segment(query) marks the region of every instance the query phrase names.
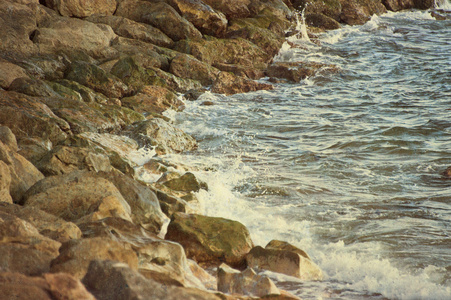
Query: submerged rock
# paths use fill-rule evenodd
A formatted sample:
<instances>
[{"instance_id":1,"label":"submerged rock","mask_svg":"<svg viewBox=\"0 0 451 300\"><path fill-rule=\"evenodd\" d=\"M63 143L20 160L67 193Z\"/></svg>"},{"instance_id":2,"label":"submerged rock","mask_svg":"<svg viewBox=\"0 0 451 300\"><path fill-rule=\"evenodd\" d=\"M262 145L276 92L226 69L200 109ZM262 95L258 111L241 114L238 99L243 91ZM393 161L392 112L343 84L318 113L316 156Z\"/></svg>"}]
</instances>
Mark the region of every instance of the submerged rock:
<instances>
[{"instance_id":1,"label":"submerged rock","mask_svg":"<svg viewBox=\"0 0 451 300\"><path fill-rule=\"evenodd\" d=\"M262 83L252 80L234 75L231 73L221 72L216 79L212 87L211 92L221 94L230 95L239 93L243 93L260 90L272 90L273 86L270 84Z\"/></svg>"},{"instance_id":2,"label":"submerged rock","mask_svg":"<svg viewBox=\"0 0 451 300\"><path fill-rule=\"evenodd\" d=\"M223 262L233 266L243 266L245 255L249 252L253 245L249 232L246 227L239 222L221 218L210 217L194 214L174 213L166 235L166 239L175 241L181 244L185 249L188 258L191 258L199 263L212 264L219 264Z\"/></svg>"}]
</instances>

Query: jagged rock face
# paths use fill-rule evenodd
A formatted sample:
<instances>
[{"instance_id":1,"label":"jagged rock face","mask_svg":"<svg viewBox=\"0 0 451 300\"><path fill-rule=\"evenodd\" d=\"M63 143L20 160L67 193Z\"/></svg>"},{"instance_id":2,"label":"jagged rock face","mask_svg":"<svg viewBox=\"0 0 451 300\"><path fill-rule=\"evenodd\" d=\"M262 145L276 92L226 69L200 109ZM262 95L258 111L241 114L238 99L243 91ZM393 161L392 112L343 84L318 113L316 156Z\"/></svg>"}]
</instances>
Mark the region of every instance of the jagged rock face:
<instances>
[{"instance_id":1,"label":"jagged rock face","mask_svg":"<svg viewBox=\"0 0 451 300\"><path fill-rule=\"evenodd\" d=\"M245 256L252 247L253 244L248 231L246 227L238 222L226 219L202 216L193 214L175 213L172 217L171 223L169 224L166 239L172 240L181 244L185 249L188 258L191 258L199 263L216 264L224 262L233 266L239 266L243 264L243 260Z\"/></svg>"}]
</instances>

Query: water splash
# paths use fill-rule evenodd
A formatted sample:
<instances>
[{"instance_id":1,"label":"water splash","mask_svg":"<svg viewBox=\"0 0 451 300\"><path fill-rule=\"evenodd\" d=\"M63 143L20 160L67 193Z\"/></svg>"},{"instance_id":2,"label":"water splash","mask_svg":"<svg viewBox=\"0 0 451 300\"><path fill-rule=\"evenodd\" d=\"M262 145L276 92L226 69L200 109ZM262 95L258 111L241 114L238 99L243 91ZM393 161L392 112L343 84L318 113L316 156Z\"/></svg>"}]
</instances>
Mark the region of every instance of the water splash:
<instances>
[{"instance_id":1,"label":"water splash","mask_svg":"<svg viewBox=\"0 0 451 300\"><path fill-rule=\"evenodd\" d=\"M306 42L310 42L311 44L311 41L308 35L306 22L305 21L305 8L301 11L303 12L296 11L295 13L296 21L296 25L295 29L297 33L294 35L288 38L288 41L292 42L301 41Z\"/></svg>"},{"instance_id":2,"label":"water splash","mask_svg":"<svg viewBox=\"0 0 451 300\"><path fill-rule=\"evenodd\" d=\"M448 0L435 0L434 3L434 8L438 10L451 11L451 2Z\"/></svg>"}]
</instances>

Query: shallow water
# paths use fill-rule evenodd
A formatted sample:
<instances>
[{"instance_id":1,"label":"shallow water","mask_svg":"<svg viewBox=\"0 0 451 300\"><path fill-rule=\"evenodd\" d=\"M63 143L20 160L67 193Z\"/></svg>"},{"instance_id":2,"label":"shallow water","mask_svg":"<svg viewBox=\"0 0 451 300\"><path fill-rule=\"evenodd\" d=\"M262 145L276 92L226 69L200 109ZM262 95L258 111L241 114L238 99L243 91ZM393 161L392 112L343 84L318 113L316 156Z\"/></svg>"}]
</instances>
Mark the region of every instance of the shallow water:
<instances>
[{"instance_id":1,"label":"shallow water","mask_svg":"<svg viewBox=\"0 0 451 300\"><path fill-rule=\"evenodd\" d=\"M451 299L451 181L441 174L451 163L451 19L440 21L433 19L429 11L406 11L375 17L363 26L346 27L320 35L320 46L298 39L299 48L284 47L276 60L285 61L312 61L333 64L341 68L338 74L323 73L296 84L278 84L273 91L264 91L228 97L206 93L198 101L187 103L186 111L175 115L176 123L199 141L199 150L192 154L172 156L167 158L207 170L195 173L209 184L209 192L202 191L199 195L206 214L239 220L249 228L255 244L264 246L272 239L286 240L304 249L323 270L326 276L324 282L304 282L285 276L268 273L281 287L307 299ZM205 100L214 101L214 106L198 105Z\"/></svg>"}]
</instances>

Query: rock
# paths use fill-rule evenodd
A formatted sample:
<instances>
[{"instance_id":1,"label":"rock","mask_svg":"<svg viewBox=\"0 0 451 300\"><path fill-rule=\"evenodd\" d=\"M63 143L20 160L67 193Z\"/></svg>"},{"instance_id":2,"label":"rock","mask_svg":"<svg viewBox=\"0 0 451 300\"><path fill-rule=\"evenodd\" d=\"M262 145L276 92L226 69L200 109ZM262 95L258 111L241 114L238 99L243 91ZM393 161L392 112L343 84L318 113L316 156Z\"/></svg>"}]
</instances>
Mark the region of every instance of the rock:
<instances>
[{"instance_id":1,"label":"rock","mask_svg":"<svg viewBox=\"0 0 451 300\"><path fill-rule=\"evenodd\" d=\"M210 6L206 4L200 0L170 0L169 4L171 4L181 15L195 26L201 33L212 36L221 37L224 35L227 28L227 24L228 22L226 17L223 13L216 11Z\"/></svg>"},{"instance_id":2,"label":"rock","mask_svg":"<svg viewBox=\"0 0 451 300\"><path fill-rule=\"evenodd\" d=\"M340 0L330 0L326 1L318 0L293 0L293 6L300 12L305 9L305 15L312 14L322 14L335 20L339 22L340 21L340 17L342 10L342 5Z\"/></svg>"},{"instance_id":3,"label":"rock","mask_svg":"<svg viewBox=\"0 0 451 300\"><path fill-rule=\"evenodd\" d=\"M52 5L50 7L56 10L63 16L73 17L77 17L81 18L86 17L93 15L112 15L116 9L116 0L100 0L94 1L72 0L45 0L46 3Z\"/></svg>"},{"instance_id":4,"label":"rock","mask_svg":"<svg viewBox=\"0 0 451 300\"><path fill-rule=\"evenodd\" d=\"M275 0L267 0L263 1L259 0L251 0L251 3L249 7L252 13L252 15L258 17L262 15L269 15L277 18L281 20L285 20L285 22L293 18L293 14L290 2L294 2L295 1Z\"/></svg>"},{"instance_id":5,"label":"rock","mask_svg":"<svg viewBox=\"0 0 451 300\"><path fill-rule=\"evenodd\" d=\"M38 28L34 33L32 40L39 49L40 53L54 53L60 51L75 52L80 51L85 53L94 57L104 57L109 55L109 45L116 36L111 27L103 24L96 24L86 21L74 18L67 18L61 17L52 21L44 27Z\"/></svg>"},{"instance_id":6,"label":"rock","mask_svg":"<svg viewBox=\"0 0 451 300\"><path fill-rule=\"evenodd\" d=\"M447 168L443 173L444 176L448 178L451 178L451 166Z\"/></svg>"},{"instance_id":7,"label":"rock","mask_svg":"<svg viewBox=\"0 0 451 300\"><path fill-rule=\"evenodd\" d=\"M9 86L9 91L13 91L31 96L54 97L60 97L47 83L42 80L33 78L25 77L15 79Z\"/></svg>"},{"instance_id":8,"label":"rock","mask_svg":"<svg viewBox=\"0 0 451 300\"><path fill-rule=\"evenodd\" d=\"M120 16L139 22L149 24L159 29L174 41L186 39L201 39L202 35L192 24L178 14L177 11L168 4L163 2L159 2L153 3L145 1L129 0L124 0L119 4L115 15ZM167 26L167 24L171 24L171 26Z\"/></svg>"},{"instance_id":9,"label":"rock","mask_svg":"<svg viewBox=\"0 0 451 300\"><path fill-rule=\"evenodd\" d=\"M246 227L239 222L221 218L210 217L192 214L176 213L172 217L171 222L168 227L166 239L178 242L184 247L188 258L192 259L199 263L216 264L224 262L233 266L243 266L245 256L253 246L249 233Z\"/></svg>"},{"instance_id":10,"label":"rock","mask_svg":"<svg viewBox=\"0 0 451 300\"><path fill-rule=\"evenodd\" d=\"M108 97L120 98L127 92L128 88L120 79L113 75L107 73L98 67L94 65L82 62L75 62L70 65L70 67L67 72L66 79L72 80L77 82L94 90L103 94Z\"/></svg>"},{"instance_id":11,"label":"rock","mask_svg":"<svg viewBox=\"0 0 451 300\"><path fill-rule=\"evenodd\" d=\"M382 2L388 10L395 11L395 12L398 11L405 9L410 9L414 7L414 0L383 0Z\"/></svg>"},{"instance_id":12,"label":"rock","mask_svg":"<svg viewBox=\"0 0 451 300\"><path fill-rule=\"evenodd\" d=\"M292 63L277 62L269 66L266 71L266 75L269 77L283 78L288 80L292 82L299 82L304 79L315 75L320 72L324 72L335 73L339 71L337 66L312 62L290 62Z\"/></svg>"},{"instance_id":13,"label":"rock","mask_svg":"<svg viewBox=\"0 0 451 300\"><path fill-rule=\"evenodd\" d=\"M198 100L200 96L207 92L207 89L204 88L196 90L194 89L193 89L186 92L184 95L185 98L190 101L194 101Z\"/></svg>"},{"instance_id":14,"label":"rock","mask_svg":"<svg viewBox=\"0 0 451 300\"><path fill-rule=\"evenodd\" d=\"M15 56L17 57L30 55L36 52L36 47L30 39L30 37L37 27L38 0L24 0L19 2L15 1L5 0L0 2L0 53Z\"/></svg>"},{"instance_id":15,"label":"rock","mask_svg":"<svg viewBox=\"0 0 451 300\"><path fill-rule=\"evenodd\" d=\"M203 2L217 10L225 14L228 20L239 18L249 17L251 13L249 9L249 6L251 2L250 0L227 0L229 1L223 0L203 0Z\"/></svg>"},{"instance_id":16,"label":"rock","mask_svg":"<svg viewBox=\"0 0 451 300\"><path fill-rule=\"evenodd\" d=\"M202 85L211 85L214 81L219 72L219 70L204 63L189 55L183 54L178 54L171 62L169 72L179 77L192 79L200 81Z\"/></svg>"},{"instance_id":17,"label":"rock","mask_svg":"<svg viewBox=\"0 0 451 300\"><path fill-rule=\"evenodd\" d=\"M332 30L341 28L341 25L335 20L323 14L319 13L308 13L310 14L306 14L305 19L306 24L311 27L315 27L320 28L326 30Z\"/></svg>"},{"instance_id":18,"label":"rock","mask_svg":"<svg viewBox=\"0 0 451 300\"><path fill-rule=\"evenodd\" d=\"M166 285L170 285L199 288L203 289L205 288L201 282L193 275L188 265L185 252L181 245L170 241L153 241L137 249L137 253L139 261L139 272L146 277Z\"/></svg>"},{"instance_id":19,"label":"rock","mask_svg":"<svg viewBox=\"0 0 451 300\"><path fill-rule=\"evenodd\" d=\"M237 76L231 73L224 72L220 72L212 86L211 91L213 93L217 93L221 94L230 95L240 93L245 93L253 91L262 90L272 90L273 86L270 84L261 83L245 78Z\"/></svg>"},{"instance_id":20,"label":"rock","mask_svg":"<svg viewBox=\"0 0 451 300\"><path fill-rule=\"evenodd\" d=\"M0 141L11 150L11 151L16 152L18 151L18 147L16 138L15 136L9 128L5 126L0 126Z\"/></svg>"},{"instance_id":21,"label":"rock","mask_svg":"<svg viewBox=\"0 0 451 300\"><path fill-rule=\"evenodd\" d=\"M375 14L379 15L386 12L385 6L378 0L364 0L360 1L354 0L340 0L341 5L342 9L340 16L340 20L350 25L360 25L365 23L369 20L371 16Z\"/></svg>"},{"instance_id":22,"label":"rock","mask_svg":"<svg viewBox=\"0 0 451 300\"><path fill-rule=\"evenodd\" d=\"M144 185L117 171L113 171L111 172L100 172L95 175L104 178L115 185L127 202L131 209L131 217L134 223L141 226L147 230L157 234L159 233L163 225L169 221L167 217L162 213L157 197L150 189Z\"/></svg>"},{"instance_id":23,"label":"rock","mask_svg":"<svg viewBox=\"0 0 451 300\"><path fill-rule=\"evenodd\" d=\"M152 67L152 71L154 71L156 75L160 78L161 82L163 82L165 86L176 91L177 92L183 93L189 90L194 89L199 89L202 87L201 83L197 80L189 79L185 78L181 78L172 74L159 69L153 68Z\"/></svg>"},{"instance_id":24,"label":"rock","mask_svg":"<svg viewBox=\"0 0 451 300\"><path fill-rule=\"evenodd\" d=\"M44 156L36 165L39 170L46 176L60 175L70 173L76 170L85 170L98 172L103 171L109 172L112 168L108 157L103 154L93 152L87 148L75 147L70 147L58 145Z\"/></svg>"},{"instance_id":25,"label":"rock","mask_svg":"<svg viewBox=\"0 0 451 300\"><path fill-rule=\"evenodd\" d=\"M174 42L165 34L160 30L148 24L140 23L131 20L123 17L115 16L103 16L95 15L85 19L86 20L95 23L100 23L105 24L112 27L115 33L119 36L125 37L126 38L135 39L153 44L158 46L170 48Z\"/></svg>"},{"instance_id":26,"label":"rock","mask_svg":"<svg viewBox=\"0 0 451 300\"><path fill-rule=\"evenodd\" d=\"M61 300L65 299L70 300L82 299L85 300L96 300L77 279L68 274L45 274L41 277L29 277L22 274L10 272L0 272L0 293L5 300L14 299L25 299L46 300L50 300L54 299Z\"/></svg>"},{"instance_id":27,"label":"rock","mask_svg":"<svg viewBox=\"0 0 451 300\"><path fill-rule=\"evenodd\" d=\"M310 258L306 252L288 243L288 242L276 240L271 240L265 247L265 249L274 250L281 250L294 252L306 258L311 260Z\"/></svg>"},{"instance_id":28,"label":"rock","mask_svg":"<svg viewBox=\"0 0 451 300\"><path fill-rule=\"evenodd\" d=\"M187 258L187 262L192 274L200 281L207 290L217 290L217 281L215 277L211 275L205 270L197 264L194 260L188 259Z\"/></svg>"},{"instance_id":29,"label":"rock","mask_svg":"<svg viewBox=\"0 0 451 300\"><path fill-rule=\"evenodd\" d=\"M80 94L82 100L86 103L93 103L95 102L99 104L107 104L109 100L108 99L105 95L96 92L90 88L87 87L77 82L65 79L63 79L55 82L66 87Z\"/></svg>"},{"instance_id":30,"label":"rock","mask_svg":"<svg viewBox=\"0 0 451 300\"><path fill-rule=\"evenodd\" d=\"M24 69L17 65L9 62L5 60L0 59L0 87L5 89L9 89L8 88L13 81L18 78L28 77Z\"/></svg>"},{"instance_id":31,"label":"rock","mask_svg":"<svg viewBox=\"0 0 451 300\"><path fill-rule=\"evenodd\" d=\"M0 270L4 271L17 272L29 275L38 275L49 270L50 261L58 255L58 250L62 243L50 239L41 235L34 226L27 222L7 213L0 212L0 235L2 238L0 241Z\"/></svg>"},{"instance_id":32,"label":"rock","mask_svg":"<svg viewBox=\"0 0 451 300\"><path fill-rule=\"evenodd\" d=\"M2 202L13 203L12 196L11 198L10 192L11 176L10 171L7 164L5 162L1 161L0 162L0 203Z\"/></svg>"},{"instance_id":33,"label":"rock","mask_svg":"<svg viewBox=\"0 0 451 300\"><path fill-rule=\"evenodd\" d=\"M136 270L138 265L138 259L135 253L129 244L125 243L121 243L107 238L88 238L76 240L71 240L63 244L60 249L60 255L52 261L51 268L52 273L62 272L71 274L73 276L79 279L83 278L88 270L89 264L92 260L100 259L101 260L111 260L125 263L134 270Z\"/></svg>"},{"instance_id":34,"label":"rock","mask_svg":"<svg viewBox=\"0 0 451 300\"><path fill-rule=\"evenodd\" d=\"M208 186L204 182L200 182L193 173L189 172L187 172L181 176L176 176L178 177L165 181L161 183L173 190L185 192L189 193L190 192L197 192L201 189L203 189L208 190Z\"/></svg>"},{"instance_id":35,"label":"rock","mask_svg":"<svg viewBox=\"0 0 451 300\"><path fill-rule=\"evenodd\" d=\"M317 265L313 263L310 259L304 257L295 252L275 249L265 249L259 246L255 246L246 257L247 265L252 268L262 269L285 274L299 278L303 280L322 280L323 276L322 272Z\"/></svg>"},{"instance_id":36,"label":"rock","mask_svg":"<svg viewBox=\"0 0 451 300\"><path fill-rule=\"evenodd\" d=\"M0 124L9 127L16 136L16 138L27 137L38 137L49 140L53 143L57 143L67 138L67 133L70 129L69 124L54 114L48 106L39 101L41 99L13 92L0 91Z\"/></svg>"},{"instance_id":37,"label":"rock","mask_svg":"<svg viewBox=\"0 0 451 300\"><path fill-rule=\"evenodd\" d=\"M242 272L233 269L223 263L218 268L218 291L225 293L247 295L257 297L262 297L268 295L280 295L280 292L273 282L266 276L257 275L252 269L248 268Z\"/></svg>"},{"instance_id":38,"label":"rock","mask_svg":"<svg viewBox=\"0 0 451 300\"><path fill-rule=\"evenodd\" d=\"M20 202L25 192L33 185L38 181L44 178L43 174L31 163L19 154L12 151L8 148L0 141L0 161L3 161L6 165L8 167L11 180L9 187L10 194L14 202Z\"/></svg>"},{"instance_id":39,"label":"rock","mask_svg":"<svg viewBox=\"0 0 451 300\"><path fill-rule=\"evenodd\" d=\"M35 165L36 165L38 161L42 159L51 149L53 145L50 141L42 138L36 137L20 137L18 141L19 150L18 153L23 156L29 161Z\"/></svg>"},{"instance_id":40,"label":"rock","mask_svg":"<svg viewBox=\"0 0 451 300\"><path fill-rule=\"evenodd\" d=\"M189 202L177 196L166 193L159 189L153 188L154 192L155 192L160 203L160 206L163 212L170 218L175 212L181 212L190 214L195 213L200 213L200 204L198 200L190 201Z\"/></svg>"},{"instance_id":41,"label":"rock","mask_svg":"<svg viewBox=\"0 0 451 300\"><path fill-rule=\"evenodd\" d=\"M65 242L71 239L76 239L81 238L82 233L78 227L73 222L67 222L62 219L35 208L29 207L25 207L13 204L0 204L0 212L9 213L7 214L13 215L33 225L38 230L41 235L61 243Z\"/></svg>"},{"instance_id":42,"label":"rock","mask_svg":"<svg viewBox=\"0 0 451 300\"><path fill-rule=\"evenodd\" d=\"M136 123L127 128L127 134L139 142L141 146L156 146L156 150L157 154L176 153L193 150L197 148L197 143L194 138L179 129L174 127L170 124L159 118L156 118Z\"/></svg>"},{"instance_id":43,"label":"rock","mask_svg":"<svg viewBox=\"0 0 451 300\"><path fill-rule=\"evenodd\" d=\"M167 300L190 299L221 300L218 296L201 290L166 286L146 278L123 263L96 260L91 263L87 273L83 280L84 284L91 293L99 300L118 300L147 299L163 299Z\"/></svg>"},{"instance_id":44,"label":"rock","mask_svg":"<svg viewBox=\"0 0 451 300\"><path fill-rule=\"evenodd\" d=\"M57 176L48 177L42 180L28 190L24 198L24 205L37 208L54 215L62 218L67 221L82 222L98 220L106 217L113 216L131 220L131 210L129 205L115 186L107 180L98 177L85 171L75 171L68 174Z\"/></svg>"},{"instance_id":45,"label":"rock","mask_svg":"<svg viewBox=\"0 0 451 300\"><path fill-rule=\"evenodd\" d=\"M147 116L149 115L151 116L155 113L160 114L166 110L171 108L176 110L182 106L183 102L178 99L176 94L168 89L164 87L156 86L144 86L139 93L133 96L129 97L122 98L122 105L132 109Z\"/></svg>"}]
</instances>

